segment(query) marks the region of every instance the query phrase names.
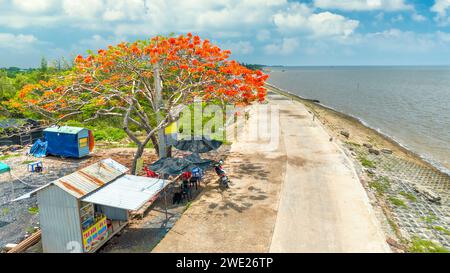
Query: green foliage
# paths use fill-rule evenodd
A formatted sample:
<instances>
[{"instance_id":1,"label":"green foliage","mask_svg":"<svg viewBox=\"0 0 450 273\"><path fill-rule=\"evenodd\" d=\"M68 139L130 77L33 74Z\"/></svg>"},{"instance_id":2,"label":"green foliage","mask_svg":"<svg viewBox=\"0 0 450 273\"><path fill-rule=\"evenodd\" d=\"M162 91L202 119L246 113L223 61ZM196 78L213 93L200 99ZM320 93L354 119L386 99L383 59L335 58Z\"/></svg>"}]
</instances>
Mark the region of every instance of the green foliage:
<instances>
[{"instance_id":1,"label":"green foliage","mask_svg":"<svg viewBox=\"0 0 450 273\"><path fill-rule=\"evenodd\" d=\"M426 223L431 225L432 223L438 219L436 215L432 214L431 215L422 217L420 219Z\"/></svg>"},{"instance_id":2,"label":"green foliage","mask_svg":"<svg viewBox=\"0 0 450 273\"><path fill-rule=\"evenodd\" d=\"M414 236L412 239L411 243L411 247L409 248L409 252L418 253L449 253L449 250L431 241L422 239L420 237Z\"/></svg>"},{"instance_id":3,"label":"green foliage","mask_svg":"<svg viewBox=\"0 0 450 273\"><path fill-rule=\"evenodd\" d=\"M344 142L348 145L356 147L360 147L361 145L357 143L349 141Z\"/></svg>"},{"instance_id":4,"label":"green foliage","mask_svg":"<svg viewBox=\"0 0 450 273\"><path fill-rule=\"evenodd\" d=\"M21 69L16 67L4 68L0 68L0 118L6 116L16 118L35 118L38 116L30 111L20 112L13 108L9 108L1 102L7 101L17 96L18 93L25 85L38 83L39 81L48 79L52 75L60 74L65 72L48 66L47 62L44 57L41 62L41 67L36 69Z\"/></svg>"},{"instance_id":5,"label":"green foliage","mask_svg":"<svg viewBox=\"0 0 450 273\"><path fill-rule=\"evenodd\" d=\"M404 201L395 197L391 197L393 196L389 197L389 201L393 204L397 206L406 208L407 206Z\"/></svg>"},{"instance_id":6,"label":"green foliage","mask_svg":"<svg viewBox=\"0 0 450 273\"><path fill-rule=\"evenodd\" d=\"M31 160L27 160L20 163L24 165L29 164L34 162L36 161Z\"/></svg>"},{"instance_id":7,"label":"green foliage","mask_svg":"<svg viewBox=\"0 0 450 273\"><path fill-rule=\"evenodd\" d=\"M262 70L264 67L264 65L258 64L251 64L241 63L241 65L242 65L249 69L254 70Z\"/></svg>"},{"instance_id":8,"label":"green foliage","mask_svg":"<svg viewBox=\"0 0 450 273\"><path fill-rule=\"evenodd\" d=\"M2 216L6 216L10 211L10 209L6 207L2 209Z\"/></svg>"},{"instance_id":9,"label":"green foliage","mask_svg":"<svg viewBox=\"0 0 450 273\"><path fill-rule=\"evenodd\" d=\"M370 182L369 181L369 186L374 189L378 193L376 194L382 195L387 192L390 188L391 184L390 185L390 180L386 177L380 177L375 180Z\"/></svg>"},{"instance_id":10,"label":"green foliage","mask_svg":"<svg viewBox=\"0 0 450 273\"><path fill-rule=\"evenodd\" d=\"M358 159L362 165L363 166L367 168L376 168L376 166L374 162L366 158L366 157L362 155L358 157Z\"/></svg>"},{"instance_id":11,"label":"green foliage","mask_svg":"<svg viewBox=\"0 0 450 273\"><path fill-rule=\"evenodd\" d=\"M19 156L19 154L8 154L10 155L6 155L0 156L0 160L5 160L10 158Z\"/></svg>"},{"instance_id":12,"label":"green foliage","mask_svg":"<svg viewBox=\"0 0 450 273\"><path fill-rule=\"evenodd\" d=\"M413 194L402 191L403 192L398 193L403 196L407 199L412 202L416 202L417 201L417 197Z\"/></svg>"},{"instance_id":13,"label":"green foliage","mask_svg":"<svg viewBox=\"0 0 450 273\"><path fill-rule=\"evenodd\" d=\"M82 127L86 128L92 131L94 135L95 141L100 141L117 142L127 138L125 131L121 128L114 127L116 124L120 124L116 120L112 119L104 119L102 120L96 120L87 124L79 121L71 120L66 122L65 125L71 126Z\"/></svg>"},{"instance_id":14,"label":"green foliage","mask_svg":"<svg viewBox=\"0 0 450 273\"><path fill-rule=\"evenodd\" d=\"M441 226L435 226L432 228L443 233L447 235L448 236L450 236L450 231Z\"/></svg>"},{"instance_id":15,"label":"green foliage","mask_svg":"<svg viewBox=\"0 0 450 273\"><path fill-rule=\"evenodd\" d=\"M38 207L30 207L29 209L28 207L28 212L31 214L37 214L39 211Z\"/></svg>"}]
</instances>

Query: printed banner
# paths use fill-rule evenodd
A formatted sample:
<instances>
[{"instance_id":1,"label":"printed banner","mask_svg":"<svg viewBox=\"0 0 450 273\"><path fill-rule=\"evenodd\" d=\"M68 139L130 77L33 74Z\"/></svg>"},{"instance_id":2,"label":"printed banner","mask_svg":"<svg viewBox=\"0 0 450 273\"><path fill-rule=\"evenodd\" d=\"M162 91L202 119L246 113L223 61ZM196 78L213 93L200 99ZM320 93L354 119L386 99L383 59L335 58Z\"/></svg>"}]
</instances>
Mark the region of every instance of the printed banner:
<instances>
[{"instance_id":1,"label":"printed banner","mask_svg":"<svg viewBox=\"0 0 450 273\"><path fill-rule=\"evenodd\" d=\"M106 216L101 219L95 224L83 232L83 242L84 248L86 252L90 251L96 244L106 238L108 233L107 226L107 220Z\"/></svg>"}]
</instances>

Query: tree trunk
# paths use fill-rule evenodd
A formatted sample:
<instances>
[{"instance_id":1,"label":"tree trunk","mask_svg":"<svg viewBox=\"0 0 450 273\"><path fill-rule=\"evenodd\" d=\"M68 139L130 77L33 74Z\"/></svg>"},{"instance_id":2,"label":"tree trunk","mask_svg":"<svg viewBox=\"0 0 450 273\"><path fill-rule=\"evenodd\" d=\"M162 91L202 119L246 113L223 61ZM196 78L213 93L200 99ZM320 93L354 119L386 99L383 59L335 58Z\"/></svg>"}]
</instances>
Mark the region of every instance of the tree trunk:
<instances>
[{"instance_id":1,"label":"tree trunk","mask_svg":"<svg viewBox=\"0 0 450 273\"><path fill-rule=\"evenodd\" d=\"M154 135L152 135L151 138L152 144L158 157L160 156L159 153L159 144L156 136Z\"/></svg>"},{"instance_id":2,"label":"tree trunk","mask_svg":"<svg viewBox=\"0 0 450 273\"><path fill-rule=\"evenodd\" d=\"M145 145L138 145L138 147L133 160L131 172L132 175L139 175L136 172L136 168L138 159L142 157L145 147Z\"/></svg>"}]
</instances>

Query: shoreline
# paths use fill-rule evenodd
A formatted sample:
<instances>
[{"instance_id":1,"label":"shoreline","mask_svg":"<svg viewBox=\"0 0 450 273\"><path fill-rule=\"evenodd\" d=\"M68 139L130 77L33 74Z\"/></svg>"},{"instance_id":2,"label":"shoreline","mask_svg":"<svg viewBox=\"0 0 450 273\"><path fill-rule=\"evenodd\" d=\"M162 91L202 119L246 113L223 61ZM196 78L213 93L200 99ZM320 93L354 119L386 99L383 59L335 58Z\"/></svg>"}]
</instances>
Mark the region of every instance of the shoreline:
<instances>
[{"instance_id":1,"label":"shoreline","mask_svg":"<svg viewBox=\"0 0 450 273\"><path fill-rule=\"evenodd\" d=\"M365 189L379 221L382 225L387 241L395 252L450 252L450 224L447 219L450 206L450 175L444 172L414 152L408 149L390 137L366 125L359 119L313 101L291 93L270 84L266 86L268 91L284 96L305 106L309 113L317 119L330 137L330 141L336 142L352 161L360 181Z\"/></svg>"},{"instance_id":2,"label":"shoreline","mask_svg":"<svg viewBox=\"0 0 450 273\"><path fill-rule=\"evenodd\" d=\"M374 128L368 124L363 120L357 117L347 113L342 112L330 106L322 104L316 100L312 99L308 99L301 96L288 91L282 89L270 83L266 83L273 91L278 92L283 95L288 97L297 99L306 104L309 109L311 109L308 104L313 104L317 107L323 108L327 111L330 111L344 119L349 120L356 123L360 126L364 127L371 131L379 137L383 139L393 145L396 146L406 154L420 161L425 165L433 169L450 177L450 171L447 167L433 159L414 151L406 145L395 139L395 137L389 135L383 132L378 128Z\"/></svg>"}]
</instances>

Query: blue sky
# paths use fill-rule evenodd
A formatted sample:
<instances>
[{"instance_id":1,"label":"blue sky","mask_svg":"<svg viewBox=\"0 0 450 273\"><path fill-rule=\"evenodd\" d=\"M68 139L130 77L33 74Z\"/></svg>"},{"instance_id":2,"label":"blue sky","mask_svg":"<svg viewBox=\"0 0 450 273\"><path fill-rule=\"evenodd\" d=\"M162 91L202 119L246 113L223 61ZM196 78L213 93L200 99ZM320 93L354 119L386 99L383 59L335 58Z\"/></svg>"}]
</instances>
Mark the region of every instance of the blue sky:
<instances>
[{"instance_id":1,"label":"blue sky","mask_svg":"<svg viewBox=\"0 0 450 273\"><path fill-rule=\"evenodd\" d=\"M62 57L70 58L89 49L97 49L123 41L131 41L159 34L192 32L209 39L225 48L232 50L234 58L240 61L252 63L291 65L450 65L450 0L312 0L298 1L276 0L77 0L0 0L0 67L10 66L29 67L38 66L43 55L50 60Z\"/></svg>"}]
</instances>

